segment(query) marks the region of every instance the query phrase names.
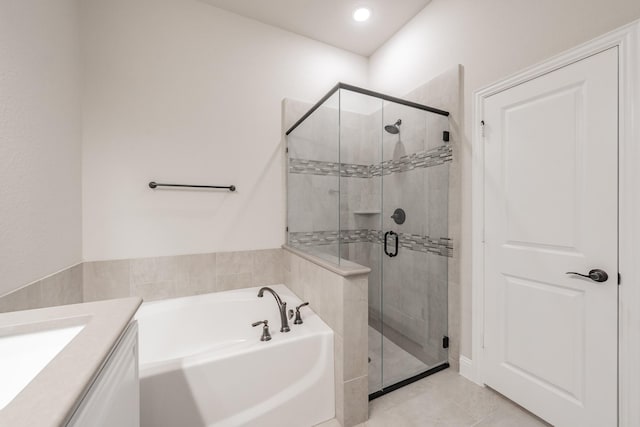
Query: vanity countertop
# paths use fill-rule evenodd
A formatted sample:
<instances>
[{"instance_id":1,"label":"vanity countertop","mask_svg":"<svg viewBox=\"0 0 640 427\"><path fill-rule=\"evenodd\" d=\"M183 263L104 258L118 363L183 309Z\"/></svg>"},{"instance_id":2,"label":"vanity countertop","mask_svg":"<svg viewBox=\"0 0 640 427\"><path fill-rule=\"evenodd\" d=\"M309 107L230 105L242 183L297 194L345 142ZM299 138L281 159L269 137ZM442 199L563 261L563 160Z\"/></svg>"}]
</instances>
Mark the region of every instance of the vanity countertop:
<instances>
[{"instance_id":1,"label":"vanity countertop","mask_svg":"<svg viewBox=\"0 0 640 427\"><path fill-rule=\"evenodd\" d=\"M70 419L77 405L90 387L101 367L133 318L142 301L139 297L126 298L30 310L0 314L0 332L2 336L11 335L13 330L23 333L72 324L85 324L84 328L34 378L4 409L0 410L0 426L23 427L53 427L64 426Z\"/></svg>"}]
</instances>

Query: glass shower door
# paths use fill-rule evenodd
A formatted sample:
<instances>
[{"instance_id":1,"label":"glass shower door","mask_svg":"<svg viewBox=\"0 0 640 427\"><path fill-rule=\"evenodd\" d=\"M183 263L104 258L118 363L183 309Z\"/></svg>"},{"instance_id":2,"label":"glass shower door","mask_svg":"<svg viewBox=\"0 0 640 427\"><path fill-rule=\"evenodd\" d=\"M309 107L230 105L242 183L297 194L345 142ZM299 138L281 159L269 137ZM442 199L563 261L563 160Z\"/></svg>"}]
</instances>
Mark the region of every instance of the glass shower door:
<instances>
[{"instance_id":1,"label":"glass shower door","mask_svg":"<svg viewBox=\"0 0 640 427\"><path fill-rule=\"evenodd\" d=\"M448 128L448 118L394 102L385 102L383 110L382 160L379 172L382 186L381 209L381 287L379 331L381 337L382 389L423 374L447 361L447 276L449 243L448 238L448 187L449 163L445 161L449 148L443 137Z\"/></svg>"},{"instance_id":2,"label":"glass shower door","mask_svg":"<svg viewBox=\"0 0 640 427\"><path fill-rule=\"evenodd\" d=\"M339 251L341 263L352 262L369 267L368 368L369 393L377 395L406 380L423 375L447 362L447 351L443 345L447 330L448 204L448 181L450 150L443 138L443 132L448 130L448 118L418 108L381 99L382 98L341 88L337 93L339 102L339 213ZM311 192L309 197L317 197L318 192Z\"/></svg>"}]
</instances>

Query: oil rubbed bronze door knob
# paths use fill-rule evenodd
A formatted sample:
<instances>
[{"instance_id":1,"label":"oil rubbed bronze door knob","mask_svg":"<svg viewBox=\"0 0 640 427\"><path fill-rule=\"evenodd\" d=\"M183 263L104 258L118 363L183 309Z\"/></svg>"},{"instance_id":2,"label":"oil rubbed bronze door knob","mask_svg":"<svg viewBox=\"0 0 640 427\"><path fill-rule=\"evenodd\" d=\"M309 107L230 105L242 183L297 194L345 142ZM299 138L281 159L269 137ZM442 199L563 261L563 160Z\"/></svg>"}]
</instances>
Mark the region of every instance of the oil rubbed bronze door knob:
<instances>
[{"instance_id":1,"label":"oil rubbed bronze door knob","mask_svg":"<svg viewBox=\"0 0 640 427\"><path fill-rule=\"evenodd\" d=\"M592 281L599 282L606 282L608 279L608 274L604 271L600 269L591 269L587 275L575 272L567 272L566 274L576 275L587 278L591 279Z\"/></svg>"}]
</instances>

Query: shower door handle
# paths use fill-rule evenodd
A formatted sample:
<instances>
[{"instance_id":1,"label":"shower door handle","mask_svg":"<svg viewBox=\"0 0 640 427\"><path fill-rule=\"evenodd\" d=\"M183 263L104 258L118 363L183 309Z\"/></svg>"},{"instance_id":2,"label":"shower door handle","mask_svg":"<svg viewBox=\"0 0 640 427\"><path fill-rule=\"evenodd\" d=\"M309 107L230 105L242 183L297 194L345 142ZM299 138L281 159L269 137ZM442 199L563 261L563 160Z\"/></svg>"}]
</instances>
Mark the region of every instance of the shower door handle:
<instances>
[{"instance_id":1,"label":"shower door handle","mask_svg":"<svg viewBox=\"0 0 640 427\"><path fill-rule=\"evenodd\" d=\"M394 257L397 256L398 252L398 234L393 231L389 231L384 234L384 251L386 255L390 257ZM395 246L393 254L388 251L388 247L387 245L389 236L395 237Z\"/></svg>"},{"instance_id":2,"label":"shower door handle","mask_svg":"<svg viewBox=\"0 0 640 427\"><path fill-rule=\"evenodd\" d=\"M390 233L390 231L386 231L388 232L385 232L383 241L384 249L385 254L390 257L392 256L388 251L387 247L388 241L388 237Z\"/></svg>"}]
</instances>

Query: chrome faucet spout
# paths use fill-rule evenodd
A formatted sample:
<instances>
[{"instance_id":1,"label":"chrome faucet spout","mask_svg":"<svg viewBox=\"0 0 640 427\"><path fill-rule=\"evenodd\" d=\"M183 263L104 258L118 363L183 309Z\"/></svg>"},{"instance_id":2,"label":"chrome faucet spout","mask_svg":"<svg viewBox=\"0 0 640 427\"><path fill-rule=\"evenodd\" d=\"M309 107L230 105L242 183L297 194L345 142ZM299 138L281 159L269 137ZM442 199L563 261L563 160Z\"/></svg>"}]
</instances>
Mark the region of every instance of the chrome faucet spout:
<instances>
[{"instance_id":1,"label":"chrome faucet spout","mask_svg":"<svg viewBox=\"0 0 640 427\"><path fill-rule=\"evenodd\" d=\"M279 295L272 289L268 287L262 287L259 291L257 296L262 298L265 290L272 294L276 301L278 308L281 320L281 327L280 332L289 332L290 328L288 324L286 309L286 302L283 302Z\"/></svg>"}]
</instances>

